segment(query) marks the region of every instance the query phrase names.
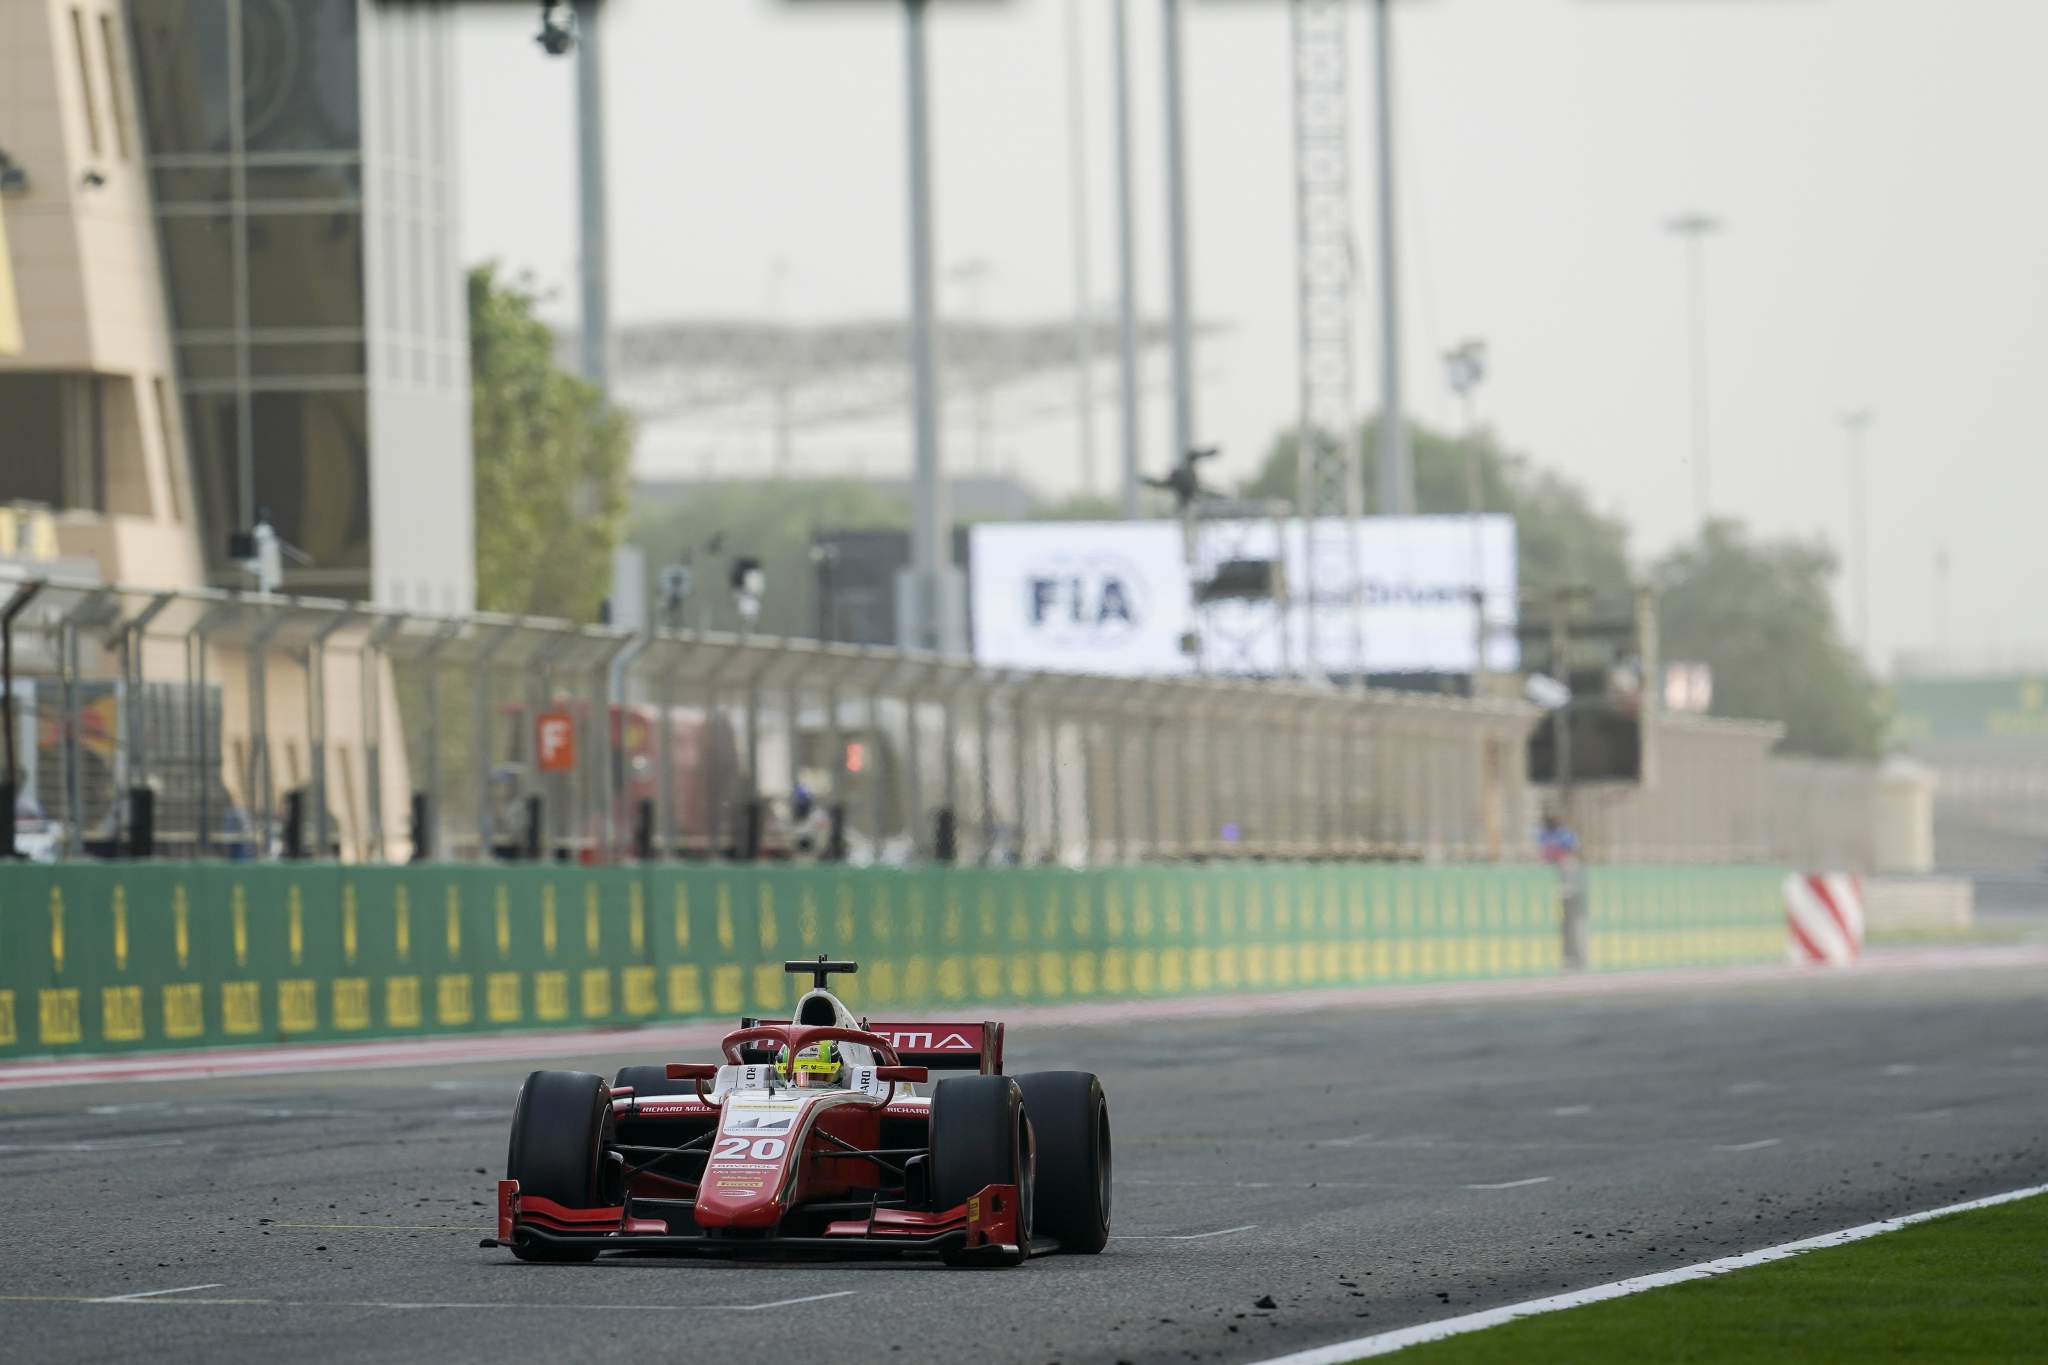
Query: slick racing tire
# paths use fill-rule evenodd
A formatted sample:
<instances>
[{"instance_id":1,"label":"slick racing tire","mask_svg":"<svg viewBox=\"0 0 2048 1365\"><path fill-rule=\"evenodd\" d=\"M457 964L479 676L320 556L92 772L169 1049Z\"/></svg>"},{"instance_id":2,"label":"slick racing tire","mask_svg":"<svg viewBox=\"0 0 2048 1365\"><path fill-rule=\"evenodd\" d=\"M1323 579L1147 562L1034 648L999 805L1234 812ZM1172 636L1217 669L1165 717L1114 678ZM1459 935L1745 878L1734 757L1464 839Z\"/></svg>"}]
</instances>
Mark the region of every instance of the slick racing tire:
<instances>
[{"instance_id":1,"label":"slick racing tire","mask_svg":"<svg viewBox=\"0 0 2048 1365\"><path fill-rule=\"evenodd\" d=\"M656 1065L637 1065L620 1068L613 1083L613 1089L631 1088L636 1098L668 1096L696 1096L698 1089L696 1082L671 1080L667 1076L665 1066Z\"/></svg>"},{"instance_id":2,"label":"slick racing tire","mask_svg":"<svg viewBox=\"0 0 2048 1365\"><path fill-rule=\"evenodd\" d=\"M1095 1255L1104 1249L1109 1238L1111 1207L1111 1139L1108 1109L1103 1089L1096 1075L1075 1070L1024 1074L1016 1077L1036 1143L1036 1175L1033 1204L1034 1229L1057 1239L1061 1251Z\"/></svg>"},{"instance_id":3,"label":"slick racing tire","mask_svg":"<svg viewBox=\"0 0 2048 1365\"><path fill-rule=\"evenodd\" d=\"M934 1211L954 1209L989 1185L1016 1185L1020 1191L1020 1207L1016 1210L1019 1241L1016 1250L950 1248L942 1254L947 1265L1020 1265L1029 1255L1034 1161L1031 1132L1022 1095L1014 1079L1004 1076L973 1076L942 1080L935 1086L930 1107L930 1186Z\"/></svg>"},{"instance_id":4,"label":"slick racing tire","mask_svg":"<svg viewBox=\"0 0 2048 1365\"><path fill-rule=\"evenodd\" d=\"M601 1207L604 1203L600 1168L603 1134L610 1108L604 1080L595 1074L565 1071L537 1071L529 1075L520 1092L514 1112L507 1159L507 1177L519 1182L520 1193L544 1198L570 1208ZM513 1254L522 1261L585 1262L596 1259L598 1247L514 1244Z\"/></svg>"}]
</instances>

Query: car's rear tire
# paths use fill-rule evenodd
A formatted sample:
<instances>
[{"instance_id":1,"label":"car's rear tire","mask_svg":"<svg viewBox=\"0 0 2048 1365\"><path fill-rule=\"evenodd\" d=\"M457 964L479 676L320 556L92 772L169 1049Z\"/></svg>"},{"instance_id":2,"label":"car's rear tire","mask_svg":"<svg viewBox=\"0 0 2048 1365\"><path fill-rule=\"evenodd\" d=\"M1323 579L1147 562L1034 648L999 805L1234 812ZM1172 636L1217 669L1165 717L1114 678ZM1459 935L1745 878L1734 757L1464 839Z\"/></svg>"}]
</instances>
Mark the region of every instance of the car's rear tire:
<instances>
[{"instance_id":1,"label":"car's rear tire","mask_svg":"<svg viewBox=\"0 0 2048 1365\"><path fill-rule=\"evenodd\" d=\"M610 1110L607 1090L601 1077L588 1073L564 1071L535 1071L524 1082L515 1108L507 1157L507 1177L519 1182L521 1194L544 1198L569 1208L601 1207L603 1134ZM520 1261L585 1262L596 1259L598 1247L516 1244L511 1249Z\"/></svg>"},{"instance_id":2,"label":"car's rear tire","mask_svg":"<svg viewBox=\"0 0 2048 1365\"><path fill-rule=\"evenodd\" d=\"M1019 1241L1013 1253L996 1248L951 1248L942 1254L948 1265L1018 1265L1028 1257L1031 1232L1033 1169L1032 1137L1021 1092L1012 1078L1003 1076L974 1076L946 1079L935 1085L930 1108L930 1186L934 1211L955 1208L990 1185L1015 1185L1021 1192L1016 1216Z\"/></svg>"},{"instance_id":3,"label":"car's rear tire","mask_svg":"<svg viewBox=\"0 0 2048 1365\"><path fill-rule=\"evenodd\" d=\"M1016 1078L1037 1145L1033 1216L1035 1229L1057 1238L1061 1251L1095 1255L1104 1249L1109 1238L1111 1207L1111 1143L1108 1110L1104 1091L1096 1075L1075 1071L1020 1074Z\"/></svg>"},{"instance_id":4,"label":"car's rear tire","mask_svg":"<svg viewBox=\"0 0 2048 1365\"><path fill-rule=\"evenodd\" d=\"M668 1078L665 1066L655 1065L624 1066L618 1071L613 1084L614 1089L631 1088L636 1098L663 1096L695 1096L698 1091L698 1082L672 1080Z\"/></svg>"}]
</instances>

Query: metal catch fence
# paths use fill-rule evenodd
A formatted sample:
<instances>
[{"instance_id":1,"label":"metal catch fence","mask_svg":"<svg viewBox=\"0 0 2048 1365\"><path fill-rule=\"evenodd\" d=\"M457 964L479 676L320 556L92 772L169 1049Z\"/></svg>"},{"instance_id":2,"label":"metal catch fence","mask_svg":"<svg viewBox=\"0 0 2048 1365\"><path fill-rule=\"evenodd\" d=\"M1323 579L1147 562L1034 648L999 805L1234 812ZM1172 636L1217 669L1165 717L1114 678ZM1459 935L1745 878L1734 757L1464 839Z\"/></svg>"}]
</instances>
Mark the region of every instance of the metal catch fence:
<instances>
[{"instance_id":1,"label":"metal catch fence","mask_svg":"<svg viewBox=\"0 0 2048 1365\"><path fill-rule=\"evenodd\" d=\"M44 855L331 856L354 862L483 857L568 859L841 856L856 862L1096 863L1204 858L1506 858L1527 851L1523 739L1536 713L1519 703L1206 679L1128 680L990 669L934 655L715 633L630 631L488 615L426 616L319 599L200 590L159 592L44 578L5 589L18 760L17 839Z\"/></svg>"},{"instance_id":2,"label":"metal catch fence","mask_svg":"<svg viewBox=\"0 0 2048 1365\"><path fill-rule=\"evenodd\" d=\"M204 590L152 591L42 577L0 584L8 653L17 846L32 856L332 857L347 861L841 858L856 863L1096 864L1224 859L1528 860L1542 793L1527 781L1526 740L1540 713L1523 702L1222 679L1127 679L990 669L939 655L707 632L650 633L490 615L434 616L321 599ZM1582 793L1573 806L1591 859L1747 862L1790 855L1797 816L1764 800L1772 727L1657 716L1655 781L1644 789ZM1855 848L1855 773L1832 773L1824 843Z\"/></svg>"}]
</instances>

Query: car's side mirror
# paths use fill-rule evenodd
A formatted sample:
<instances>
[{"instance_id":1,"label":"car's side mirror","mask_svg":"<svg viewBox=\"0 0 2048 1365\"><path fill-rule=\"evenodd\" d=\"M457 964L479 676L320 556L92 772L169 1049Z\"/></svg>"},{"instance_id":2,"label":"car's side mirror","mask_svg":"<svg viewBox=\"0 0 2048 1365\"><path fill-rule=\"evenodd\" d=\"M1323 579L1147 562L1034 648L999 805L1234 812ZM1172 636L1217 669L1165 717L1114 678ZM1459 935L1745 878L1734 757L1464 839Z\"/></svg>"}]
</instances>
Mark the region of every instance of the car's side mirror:
<instances>
[{"instance_id":1,"label":"car's side mirror","mask_svg":"<svg viewBox=\"0 0 2048 1365\"><path fill-rule=\"evenodd\" d=\"M717 1065L708 1063L669 1063L664 1071L669 1080L705 1081L715 1080L719 1069Z\"/></svg>"},{"instance_id":2,"label":"car's side mirror","mask_svg":"<svg viewBox=\"0 0 2048 1365\"><path fill-rule=\"evenodd\" d=\"M920 1066L896 1065L876 1067L875 1074L877 1080L895 1083L923 1083L927 1081L929 1073L928 1068Z\"/></svg>"}]
</instances>

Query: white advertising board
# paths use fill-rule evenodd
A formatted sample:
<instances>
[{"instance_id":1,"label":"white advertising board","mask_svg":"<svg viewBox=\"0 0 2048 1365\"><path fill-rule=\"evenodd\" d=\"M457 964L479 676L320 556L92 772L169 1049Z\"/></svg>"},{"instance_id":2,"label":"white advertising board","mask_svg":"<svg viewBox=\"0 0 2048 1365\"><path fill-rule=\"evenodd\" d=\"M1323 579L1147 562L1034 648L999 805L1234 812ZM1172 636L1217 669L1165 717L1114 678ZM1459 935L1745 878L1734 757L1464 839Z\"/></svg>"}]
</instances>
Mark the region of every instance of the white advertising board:
<instances>
[{"instance_id":1,"label":"white advertising board","mask_svg":"<svg viewBox=\"0 0 2048 1365\"><path fill-rule=\"evenodd\" d=\"M1175 522L980 523L970 533L974 656L989 665L1131 676L1171 674L1190 671L1179 641L1193 623L1181 533Z\"/></svg>"},{"instance_id":2,"label":"white advertising board","mask_svg":"<svg viewBox=\"0 0 2048 1365\"><path fill-rule=\"evenodd\" d=\"M1179 648L1184 631L1201 629L1204 667L1210 672L1272 675L1306 670L1312 638L1315 671L1334 673L1471 672L1481 630L1472 603L1475 584L1484 595L1489 669L1516 668L1516 539L1511 517L1434 517L1317 521L1310 536L1299 521L1203 522L1196 549L1203 578L1225 559L1273 559L1278 542L1293 596L1284 617L1269 603L1218 603L1198 612L1191 601L1179 527L1173 522L983 524L970 533L975 658L986 664L1135 676L1192 672L1194 664ZM1315 602L1306 601L1306 557L1312 540L1316 556Z\"/></svg>"}]
</instances>

